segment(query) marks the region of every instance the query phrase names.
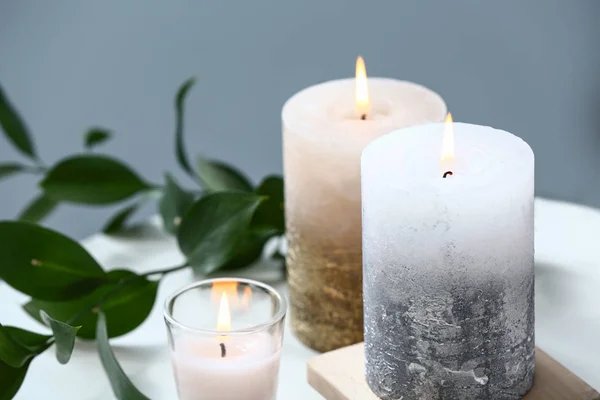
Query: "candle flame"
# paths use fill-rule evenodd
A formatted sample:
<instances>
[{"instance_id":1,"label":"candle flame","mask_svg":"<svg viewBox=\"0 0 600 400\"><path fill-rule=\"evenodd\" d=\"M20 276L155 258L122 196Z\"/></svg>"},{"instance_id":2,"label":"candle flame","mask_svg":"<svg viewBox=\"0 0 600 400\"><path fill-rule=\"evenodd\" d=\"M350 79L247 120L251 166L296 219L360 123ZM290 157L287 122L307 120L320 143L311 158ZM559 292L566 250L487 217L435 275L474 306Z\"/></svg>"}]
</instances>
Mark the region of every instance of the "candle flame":
<instances>
[{"instance_id":1,"label":"candle flame","mask_svg":"<svg viewBox=\"0 0 600 400\"><path fill-rule=\"evenodd\" d=\"M454 135L453 120L452 116L449 111L445 120L443 136L441 159L441 168L442 172L452 171L454 164L455 155L454 154Z\"/></svg>"},{"instance_id":2,"label":"candle flame","mask_svg":"<svg viewBox=\"0 0 600 400\"><path fill-rule=\"evenodd\" d=\"M237 303L237 294L238 282L232 281L219 281L213 283L211 293L211 300L214 305L218 304L217 324L216 329L218 332L231 331L231 314L230 301L233 307L235 307ZM226 339L226 335L219 338L222 339Z\"/></svg>"},{"instance_id":3,"label":"candle flame","mask_svg":"<svg viewBox=\"0 0 600 400\"><path fill-rule=\"evenodd\" d=\"M247 310L251 307L252 299L252 288L246 285L241 296L238 291L239 287L239 282L233 281L218 281L213 283L211 294L211 304L218 305L217 326L216 331L221 332L231 331L232 322L232 313L237 313L242 310ZM226 339L226 334L219 338Z\"/></svg>"},{"instance_id":4,"label":"candle flame","mask_svg":"<svg viewBox=\"0 0 600 400\"><path fill-rule=\"evenodd\" d=\"M355 96L355 112L358 117L362 119L366 119L368 114L370 110L370 106L368 86L367 80L366 69L365 64L363 58L359 56L356 62Z\"/></svg>"},{"instance_id":5,"label":"candle flame","mask_svg":"<svg viewBox=\"0 0 600 400\"><path fill-rule=\"evenodd\" d=\"M240 304L244 309L246 309L250 306L252 297L252 290L250 286L246 286L243 293Z\"/></svg>"},{"instance_id":6,"label":"candle flame","mask_svg":"<svg viewBox=\"0 0 600 400\"><path fill-rule=\"evenodd\" d=\"M221 299L218 313L216 330L219 332L225 332L231 330L231 315L228 298L227 294L224 291L221 296Z\"/></svg>"},{"instance_id":7,"label":"candle flame","mask_svg":"<svg viewBox=\"0 0 600 400\"><path fill-rule=\"evenodd\" d=\"M235 308L238 303L238 282L232 281L219 281L213 283L211 293L211 303L214 305L220 304L223 292L227 295L228 301L231 306Z\"/></svg>"}]
</instances>

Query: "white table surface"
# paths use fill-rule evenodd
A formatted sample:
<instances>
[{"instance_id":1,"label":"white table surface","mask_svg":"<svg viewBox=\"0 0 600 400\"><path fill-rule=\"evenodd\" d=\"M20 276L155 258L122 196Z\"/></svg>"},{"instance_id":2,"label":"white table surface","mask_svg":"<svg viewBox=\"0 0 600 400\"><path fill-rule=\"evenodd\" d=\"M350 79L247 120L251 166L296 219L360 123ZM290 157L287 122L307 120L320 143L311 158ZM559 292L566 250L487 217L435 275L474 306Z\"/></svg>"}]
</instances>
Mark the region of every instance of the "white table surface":
<instances>
[{"instance_id":1,"label":"white table surface","mask_svg":"<svg viewBox=\"0 0 600 400\"><path fill-rule=\"evenodd\" d=\"M536 344L578 375L596 389L600 391L600 211L568 203L536 199ZM189 271L181 271L166 278L159 288L158 299L149 319L135 331L111 342L123 368L141 390L154 400L176 399L174 384L166 342L166 333L162 317L162 306L166 295L194 279ZM96 352L95 343L79 342L70 363L64 366L59 365L51 349L38 357L31 366L17 399L105 400L114 398ZM126 267L141 272L177 264L183 260L173 240L154 228L148 228L144 239L118 238L96 235L83 241L84 246L107 268ZM284 341L278 398L282 400L308 400L321 398L305 381L305 362L316 353L303 346L288 330ZM43 332L43 327L28 317L19 307L27 298L0 282L0 323ZM255 270L242 274L271 283L287 295L286 284L276 281L277 274Z\"/></svg>"}]
</instances>

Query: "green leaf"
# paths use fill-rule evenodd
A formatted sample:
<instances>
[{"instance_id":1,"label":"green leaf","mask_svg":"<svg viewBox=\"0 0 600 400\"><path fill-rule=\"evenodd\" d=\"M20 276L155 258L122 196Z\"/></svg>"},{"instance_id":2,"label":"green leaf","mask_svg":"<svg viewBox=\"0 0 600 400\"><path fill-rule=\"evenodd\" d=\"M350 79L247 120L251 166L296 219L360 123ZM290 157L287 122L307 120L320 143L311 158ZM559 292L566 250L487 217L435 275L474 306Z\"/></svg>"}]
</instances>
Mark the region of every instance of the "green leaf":
<instances>
[{"instance_id":1,"label":"green leaf","mask_svg":"<svg viewBox=\"0 0 600 400\"><path fill-rule=\"evenodd\" d=\"M50 327L53 333L55 341L56 353L57 360L62 364L66 364L70 359L74 348L76 335L81 326L73 326L52 318L43 310L40 313L41 318L46 325Z\"/></svg>"},{"instance_id":2,"label":"green leaf","mask_svg":"<svg viewBox=\"0 0 600 400\"><path fill-rule=\"evenodd\" d=\"M26 364L31 359L46 349L48 346L47 342L50 337L23 330L18 328L10 327L6 327L0 324L0 360L5 363L14 368L19 368Z\"/></svg>"},{"instance_id":3,"label":"green leaf","mask_svg":"<svg viewBox=\"0 0 600 400\"><path fill-rule=\"evenodd\" d=\"M171 233L176 233L183 217L193 203L194 201L194 195L181 189L173 177L169 173L166 176L166 184L163 196L160 202L159 207L165 229Z\"/></svg>"},{"instance_id":4,"label":"green leaf","mask_svg":"<svg viewBox=\"0 0 600 400\"><path fill-rule=\"evenodd\" d=\"M268 197L266 201L262 203L257 210L252 222L252 226L267 226L276 229L280 235L285 232L284 194L284 185L283 178L278 176L269 176L262 181L256 191L257 194Z\"/></svg>"},{"instance_id":5,"label":"green leaf","mask_svg":"<svg viewBox=\"0 0 600 400\"><path fill-rule=\"evenodd\" d=\"M24 222L37 223L45 218L55 209L58 204L56 200L51 199L43 194L41 194L31 201L18 217L18 220Z\"/></svg>"},{"instance_id":6,"label":"green leaf","mask_svg":"<svg viewBox=\"0 0 600 400\"><path fill-rule=\"evenodd\" d=\"M0 360L0 400L10 400L17 394L23 382L30 364L31 360L29 361L19 368L14 368L5 363Z\"/></svg>"},{"instance_id":7,"label":"green leaf","mask_svg":"<svg viewBox=\"0 0 600 400\"><path fill-rule=\"evenodd\" d=\"M262 254L264 246L269 239L275 236L279 235L279 233L276 229L264 227L252 228L249 230L236 248L235 252L232 256L221 269L226 270L232 270L246 267L259 259Z\"/></svg>"},{"instance_id":8,"label":"green leaf","mask_svg":"<svg viewBox=\"0 0 600 400\"><path fill-rule=\"evenodd\" d=\"M23 165L18 163L0 163L0 180L1 180L26 169L27 168Z\"/></svg>"},{"instance_id":9,"label":"green leaf","mask_svg":"<svg viewBox=\"0 0 600 400\"><path fill-rule=\"evenodd\" d=\"M48 342L51 336L42 335L22 329L14 327L0 325L0 400L8 400L13 398L18 391L24 379L32 359L49 347ZM12 356L24 355L25 359L21 364L21 362L13 363L19 359L11 358L13 364L21 365L17 367L12 366L2 360ZM17 347L17 349L8 350L4 346L10 346Z\"/></svg>"},{"instance_id":10,"label":"green leaf","mask_svg":"<svg viewBox=\"0 0 600 400\"><path fill-rule=\"evenodd\" d=\"M143 181L129 167L114 159L105 156L91 155L82 155L72 157L62 161L51 169L41 183L46 195L56 200L61 201L93 205L117 203L130 197L141 191L149 189L148 185Z\"/></svg>"},{"instance_id":11,"label":"green leaf","mask_svg":"<svg viewBox=\"0 0 600 400\"><path fill-rule=\"evenodd\" d=\"M0 123L6 136L12 144L24 154L33 159L38 159L34 145L31 139L27 128L21 118L13 107L0 86Z\"/></svg>"},{"instance_id":12,"label":"green leaf","mask_svg":"<svg viewBox=\"0 0 600 400\"><path fill-rule=\"evenodd\" d=\"M103 143L111 138L112 134L109 130L102 128L92 128L84 135L84 145L86 149L90 150L94 147Z\"/></svg>"},{"instance_id":13,"label":"green leaf","mask_svg":"<svg viewBox=\"0 0 600 400\"><path fill-rule=\"evenodd\" d=\"M108 272L108 277L114 282L105 284L89 295L75 300L59 302L52 302L33 299L23 306L26 312L35 319L41 322L40 311L44 310L53 318L63 321L70 321L84 310L91 309L110 294L110 298L100 306L109 321L109 337L115 337L123 335L137 328L149 315L154 304L158 287L158 282L154 282L138 276L130 271L115 270ZM94 339L97 319L97 313L90 312L77 319L76 323L82 325L81 329L77 332L77 336L86 339ZM118 286L122 286L119 290Z\"/></svg>"},{"instance_id":14,"label":"green leaf","mask_svg":"<svg viewBox=\"0 0 600 400\"><path fill-rule=\"evenodd\" d=\"M195 178L193 171L185 150L184 139L184 104L189 91L195 83L195 78L190 78L181 85L177 93L175 102L176 114L176 127L175 131L176 143L176 157L180 165L190 176Z\"/></svg>"},{"instance_id":15,"label":"green leaf","mask_svg":"<svg viewBox=\"0 0 600 400\"><path fill-rule=\"evenodd\" d=\"M178 236L179 247L185 255L191 266L201 273L210 273L220 268L235 254L236 248L244 238L255 210L264 199L256 194L237 192L216 192L204 196L193 204L180 225Z\"/></svg>"},{"instance_id":16,"label":"green leaf","mask_svg":"<svg viewBox=\"0 0 600 400\"><path fill-rule=\"evenodd\" d=\"M115 396L120 400L150 400L135 387L124 372L118 362L109 344L108 339L106 316L102 313L99 313L97 324L96 333L97 340L100 358L107 374Z\"/></svg>"},{"instance_id":17,"label":"green leaf","mask_svg":"<svg viewBox=\"0 0 600 400\"><path fill-rule=\"evenodd\" d=\"M4 327L0 324L0 360L15 368L19 368L25 364L30 359L34 356L34 353L14 340L9 333L5 331Z\"/></svg>"},{"instance_id":18,"label":"green leaf","mask_svg":"<svg viewBox=\"0 0 600 400\"><path fill-rule=\"evenodd\" d=\"M235 168L219 161L210 161L198 156L197 161L197 174L206 190L211 191L237 190L247 192L252 192L253 190L252 184L244 174Z\"/></svg>"},{"instance_id":19,"label":"green leaf","mask_svg":"<svg viewBox=\"0 0 600 400\"><path fill-rule=\"evenodd\" d=\"M78 243L61 234L39 226L23 222L1 221L0 226L0 278L5 280L12 287L32 297L47 300L63 300L75 298L87 293L106 281L106 274L92 256Z\"/></svg>"},{"instance_id":20,"label":"green leaf","mask_svg":"<svg viewBox=\"0 0 600 400\"><path fill-rule=\"evenodd\" d=\"M147 203L160 197L162 192L157 189L155 190L151 190L146 192L142 195L132 204L122 209L108 220L102 230L102 232L109 235L113 234L117 234L127 229L126 224L135 213Z\"/></svg>"},{"instance_id":21,"label":"green leaf","mask_svg":"<svg viewBox=\"0 0 600 400\"><path fill-rule=\"evenodd\" d=\"M106 234L113 234L122 231L125 224L128 220L140 206L140 203L135 203L131 205L126 207L110 218L101 231Z\"/></svg>"},{"instance_id":22,"label":"green leaf","mask_svg":"<svg viewBox=\"0 0 600 400\"><path fill-rule=\"evenodd\" d=\"M48 346L47 342L53 336L44 335L19 328L10 326L4 326L4 330L16 341L33 352L40 353L45 350Z\"/></svg>"}]
</instances>

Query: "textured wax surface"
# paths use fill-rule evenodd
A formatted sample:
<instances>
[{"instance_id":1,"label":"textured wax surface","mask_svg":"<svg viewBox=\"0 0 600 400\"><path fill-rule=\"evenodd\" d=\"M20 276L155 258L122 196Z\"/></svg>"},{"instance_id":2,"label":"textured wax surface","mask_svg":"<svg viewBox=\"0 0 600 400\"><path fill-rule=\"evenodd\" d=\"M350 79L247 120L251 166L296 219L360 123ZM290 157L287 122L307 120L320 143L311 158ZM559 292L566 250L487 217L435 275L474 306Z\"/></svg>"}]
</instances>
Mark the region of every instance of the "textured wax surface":
<instances>
[{"instance_id":1,"label":"textured wax surface","mask_svg":"<svg viewBox=\"0 0 600 400\"><path fill-rule=\"evenodd\" d=\"M534 367L533 234L533 155L526 143L508 133L471 125L455 124L456 144L465 159L457 168L455 176L442 180L438 164L431 169L427 161L436 159L428 153L437 149L440 128L434 125L399 131L369 146L363 156L363 231L366 375L371 389L383 399L478 399L518 399L531 387ZM413 157L411 165L405 165L408 153Z\"/></svg>"},{"instance_id":2,"label":"textured wax surface","mask_svg":"<svg viewBox=\"0 0 600 400\"><path fill-rule=\"evenodd\" d=\"M364 122L353 115L354 79L348 79L328 82L308 88L294 95L285 105L282 114L283 121L286 218L288 246L287 260L290 288L290 317L293 331L303 343L316 350L327 351L361 341L363 337L360 165L361 151L370 141L397 128L432 121L440 121L445 117L446 106L438 95L423 87L409 82L369 77L370 92L373 103L372 112Z\"/></svg>"},{"instance_id":3,"label":"textured wax surface","mask_svg":"<svg viewBox=\"0 0 600 400\"><path fill-rule=\"evenodd\" d=\"M292 327L298 338L308 346L319 351L326 351L363 341L363 305L361 292L362 284L362 257L360 249L360 234L353 240L340 241L332 240L311 241L310 235L298 233L293 226L286 231L289 242L287 256L288 265L293 266L289 269L288 280L291 300L289 312L293 315Z\"/></svg>"},{"instance_id":4,"label":"textured wax surface","mask_svg":"<svg viewBox=\"0 0 600 400\"><path fill-rule=\"evenodd\" d=\"M366 310L366 369L367 381L374 392L384 399L451 399L470 400L493 399L518 399L527 392L533 383L534 349L533 330L534 326L532 278L522 280L520 291L510 284L458 285L445 291L437 290L432 293L411 293L410 299L390 301L389 297L397 294L386 287L366 294L368 304L379 303L379 307L368 306ZM511 298L520 295L528 299L529 304L523 305Z\"/></svg>"}]
</instances>

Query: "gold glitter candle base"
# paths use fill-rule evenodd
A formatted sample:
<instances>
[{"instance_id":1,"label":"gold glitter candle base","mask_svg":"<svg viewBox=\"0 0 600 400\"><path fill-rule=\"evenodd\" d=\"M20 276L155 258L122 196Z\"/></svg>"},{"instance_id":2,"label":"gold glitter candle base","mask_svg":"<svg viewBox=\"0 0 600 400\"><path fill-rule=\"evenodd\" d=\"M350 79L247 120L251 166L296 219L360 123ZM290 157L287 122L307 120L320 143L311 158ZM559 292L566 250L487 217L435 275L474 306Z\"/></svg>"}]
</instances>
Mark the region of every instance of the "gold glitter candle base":
<instances>
[{"instance_id":1,"label":"gold glitter candle base","mask_svg":"<svg viewBox=\"0 0 600 400\"><path fill-rule=\"evenodd\" d=\"M290 313L292 330L299 340L312 349L323 352L329 351L363 341L362 267L362 256L360 243L351 249L340 248L336 243L321 243L309 242L292 230L288 230L288 248L287 259L290 294Z\"/></svg>"}]
</instances>

